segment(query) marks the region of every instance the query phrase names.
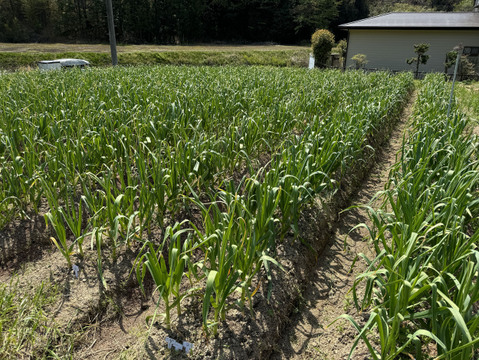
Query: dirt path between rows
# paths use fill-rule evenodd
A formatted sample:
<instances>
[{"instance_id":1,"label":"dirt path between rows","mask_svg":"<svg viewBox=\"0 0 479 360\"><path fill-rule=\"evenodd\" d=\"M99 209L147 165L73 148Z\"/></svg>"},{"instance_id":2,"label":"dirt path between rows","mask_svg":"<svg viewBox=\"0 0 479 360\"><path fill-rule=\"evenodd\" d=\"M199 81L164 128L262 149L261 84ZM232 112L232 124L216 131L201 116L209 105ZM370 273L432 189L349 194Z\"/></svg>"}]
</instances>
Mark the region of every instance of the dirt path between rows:
<instances>
[{"instance_id":1,"label":"dirt path between rows","mask_svg":"<svg viewBox=\"0 0 479 360\"><path fill-rule=\"evenodd\" d=\"M352 346L357 334L356 330L345 320L340 320L330 325L339 316L346 313L352 316L359 322L365 321L355 308L350 290L358 274L365 270L366 266L365 261L357 261L352 269L350 269L357 254L364 253L371 259L372 249L370 243L367 239L368 233L366 229L360 228L350 232L352 228L361 223L370 224L367 212L364 208L353 208L341 214L335 226L334 236L318 259L317 267L311 274L311 281L306 291L302 294L303 300L293 317L276 350L270 358L274 360L283 359L311 359L332 360L347 359ZM390 167L396 162L396 156L401 147L404 133L407 129L410 116L418 93L414 92L404 112L402 117L393 131L388 142L380 151L377 162L355 196L352 201L353 205L361 205L368 204L377 192L383 190L387 181ZM365 360L370 358L365 347L361 342L351 358Z\"/></svg>"}]
</instances>

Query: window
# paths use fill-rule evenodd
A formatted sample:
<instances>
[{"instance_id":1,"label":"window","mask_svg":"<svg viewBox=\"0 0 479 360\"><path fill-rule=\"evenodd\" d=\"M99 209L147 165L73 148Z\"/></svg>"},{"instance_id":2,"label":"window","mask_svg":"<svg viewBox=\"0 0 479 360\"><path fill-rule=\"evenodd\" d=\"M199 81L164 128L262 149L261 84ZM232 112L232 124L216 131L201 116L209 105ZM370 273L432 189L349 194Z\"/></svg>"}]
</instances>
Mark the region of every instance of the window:
<instances>
[{"instance_id":1,"label":"window","mask_svg":"<svg viewBox=\"0 0 479 360\"><path fill-rule=\"evenodd\" d=\"M479 54L479 47L464 47L463 52L463 54L472 57L477 57Z\"/></svg>"},{"instance_id":2,"label":"window","mask_svg":"<svg viewBox=\"0 0 479 360\"><path fill-rule=\"evenodd\" d=\"M467 57L468 62L472 64L473 68L469 71L474 71L479 74L479 47L466 46L463 50L463 54Z\"/></svg>"}]
</instances>

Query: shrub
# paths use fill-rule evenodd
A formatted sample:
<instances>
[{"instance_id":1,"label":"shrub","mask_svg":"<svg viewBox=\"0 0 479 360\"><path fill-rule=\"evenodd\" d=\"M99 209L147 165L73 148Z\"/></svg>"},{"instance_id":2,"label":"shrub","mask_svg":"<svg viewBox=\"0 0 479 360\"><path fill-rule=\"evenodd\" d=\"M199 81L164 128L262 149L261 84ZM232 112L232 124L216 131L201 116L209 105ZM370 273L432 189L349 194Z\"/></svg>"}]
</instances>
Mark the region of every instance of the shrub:
<instances>
[{"instance_id":1,"label":"shrub","mask_svg":"<svg viewBox=\"0 0 479 360\"><path fill-rule=\"evenodd\" d=\"M444 64L445 66L445 74L447 74L448 70L455 65L457 57L457 51L453 50L446 53L446 60Z\"/></svg>"},{"instance_id":2,"label":"shrub","mask_svg":"<svg viewBox=\"0 0 479 360\"><path fill-rule=\"evenodd\" d=\"M477 74L475 70L475 64L470 61L466 55L462 55L460 61L459 71L460 79L463 80L473 79Z\"/></svg>"},{"instance_id":3,"label":"shrub","mask_svg":"<svg viewBox=\"0 0 479 360\"><path fill-rule=\"evenodd\" d=\"M322 29L316 31L311 38L312 48L313 54L315 58L315 65L318 67L325 67L329 56L332 49L335 43L334 36L332 33L327 30Z\"/></svg>"},{"instance_id":4,"label":"shrub","mask_svg":"<svg viewBox=\"0 0 479 360\"><path fill-rule=\"evenodd\" d=\"M345 58L347 54L347 45L348 45L346 40L344 39L343 39L339 41L336 47L336 48L343 59L344 58Z\"/></svg>"},{"instance_id":5,"label":"shrub","mask_svg":"<svg viewBox=\"0 0 479 360\"><path fill-rule=\"evenodd\" d=\"M461 80L463 80L475 77L477 74L475 70L475 65L469 60L467 55L461 55L458 70L458 74ZM444 63L445 67L445 74L447 75L448 70L456 64L458 52L454 50L446 53L446 62Z\"/></svg>"},{"instance_id":6,"label":"shrub","mask_svg":"<svg viewBox=\"0 0 479 360\"><path fill-rule=\"evenodd\" d=\"M355 69L360 69L364 67L368 62L367 57L365 54L356 54L350 59L354 61L355 67Z\"/></svg>"}]
</instances>

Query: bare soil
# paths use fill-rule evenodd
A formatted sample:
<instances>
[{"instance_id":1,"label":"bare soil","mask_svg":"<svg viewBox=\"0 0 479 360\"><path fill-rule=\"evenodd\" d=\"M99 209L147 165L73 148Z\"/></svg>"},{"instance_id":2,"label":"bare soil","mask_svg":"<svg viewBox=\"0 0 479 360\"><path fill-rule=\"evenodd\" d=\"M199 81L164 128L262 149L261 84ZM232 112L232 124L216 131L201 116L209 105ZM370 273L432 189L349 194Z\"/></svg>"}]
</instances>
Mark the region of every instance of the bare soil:
<instances>
[{"instance_id":1,"label":"bare soil","mask_svg":"<svg viewBox=\"0 0 479 360\"><path fill-rule=\"evenodd\" d=\"M357 274L365 268L359 260L350 272L351 264L358 253L369 253L369 244L364 240L367 234L359 229L350 233L351 228L368 220L364 209L357 208L344 212L337 218L337 210L349 206L353 192L355 204L366 204L386 184L389 167L394 164L413 101L414 96L385 148L372 156L376 163L373 168L360 166L356 169L358 181L367 175L367 181L347 184L325 208L325 204L315 203L303 213L300 222L300 240L289 233L278 248L278 257L284 270L273 268L273 280L271 284L259 277L252 284L259 289L249 307L242 309L234 305L234 298L230 301L231 309L222 323L217 337L207 337L202 328L201 313L202 295L192 296L184 302L182 315L172 312L172 325L169 330L162 320L163 305L150 285L145 296L140 291L135 277L131 272L138 254L138 248L122 250L116 262L104 260L103 267L106 286L100 281L95 252L87 249L85 259L73 258L74 262L81 269L78 277L66 266L66 262L49 241L50 230L45 228L43 216L32 216L28 219L16 221L0 232L0 281L7 282L15 274L25 288L31 288L45 281L57 284L62 292L57 304L52 304L50 315L65 332L77 334L74 341L74 359L152 359L171 358L208 359L295 358L342 359L347 357L356 334L348 324L341 322L328 326L335 318L344 313L360 318L354 308L349 291ZM166 336L180 343L187 341L195 345L189 355L167 348ZM368 358L361 347L353 358L357 359Z\"/></svg>"}]
</instances>

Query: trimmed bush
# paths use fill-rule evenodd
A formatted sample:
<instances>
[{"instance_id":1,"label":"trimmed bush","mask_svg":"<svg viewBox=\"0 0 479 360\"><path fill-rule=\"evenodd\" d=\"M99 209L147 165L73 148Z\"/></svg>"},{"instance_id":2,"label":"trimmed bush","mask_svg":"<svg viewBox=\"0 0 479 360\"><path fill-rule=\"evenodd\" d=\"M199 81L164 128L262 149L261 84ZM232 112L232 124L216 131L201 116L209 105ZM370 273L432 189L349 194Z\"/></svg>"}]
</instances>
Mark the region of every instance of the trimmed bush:
<instances>
[{"instance_id":1,"label":"trimmed bush","mask_svg":"<svg viewBox=\"0 0 479 360\"><path fill-rule=\"evenodd\" d=\"M315 63L316 67L325 67L330 54L331 50L335 44L334 36L331 32L327 30L321 29L314 32L311 38L312 48L313 54L315 58Z\"/></svg>"},{"instance_id":2,"label":"trimmed bush","mask_svg":"<svg viewBox=\"0 0 479 360\"><path fill-rule=\"evenodd\" d=\"M364 54L355 54L351 59L354 63L355 69L361 69L368 63L367 56Z\"/></svg>"}]
</instances>

